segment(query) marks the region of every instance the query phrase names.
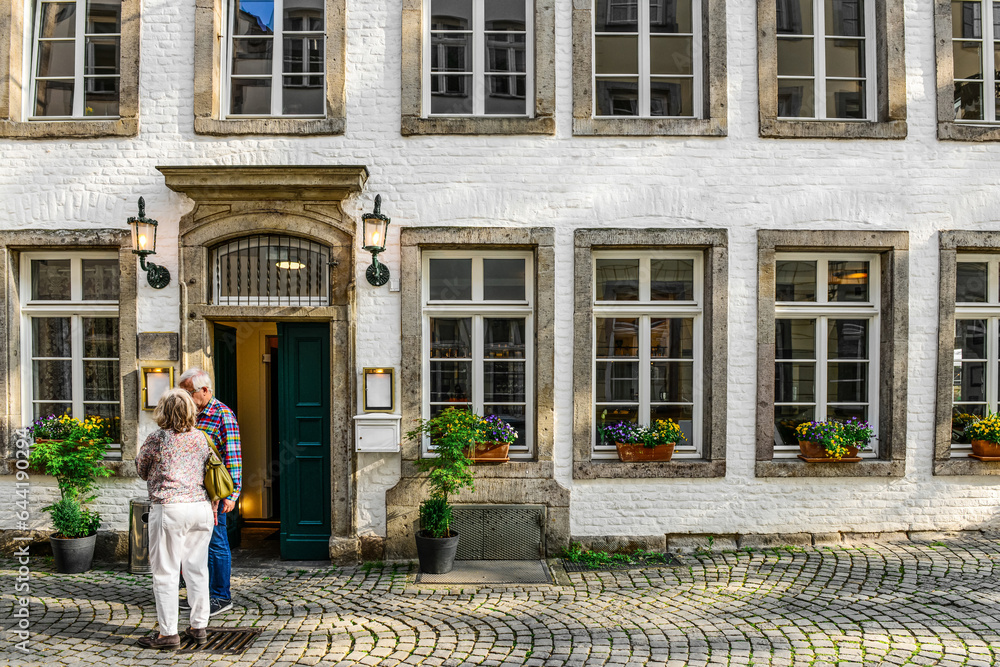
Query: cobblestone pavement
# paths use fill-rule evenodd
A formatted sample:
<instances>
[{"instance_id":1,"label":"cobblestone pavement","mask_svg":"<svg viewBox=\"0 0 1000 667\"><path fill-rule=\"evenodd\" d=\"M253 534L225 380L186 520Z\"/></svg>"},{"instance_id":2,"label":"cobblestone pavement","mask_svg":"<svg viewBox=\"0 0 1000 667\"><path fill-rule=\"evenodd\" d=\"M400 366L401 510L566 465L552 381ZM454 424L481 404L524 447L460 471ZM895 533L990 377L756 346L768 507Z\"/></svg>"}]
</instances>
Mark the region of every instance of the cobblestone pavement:
<instances>
[{"instance_id":1,"label":"cobblestone pavement","mask_svg":"<svg viewBox=\"0 0 1000 667\"><path fill-rule=\"evenodd\" d=\"M0 663L16 665L269 665L888 665L988 665L1000 663L1000 597L995 576L1000 559L1000 542L984 539L685 554L682 566L625 571L568 574L569 585L428 588L416 584L408 564L343 568L276 563L267 567L235 568L233 579L237 608L212 620L212 625L259 627L263 635L241 656L164 653L137 648L135 641L156 626L149 577L129 575L121 569L59 576L43 564L32 564L31 655L17 653L12 633L0 648ZM3 566L2 608L8 629L15 573L8 560Z\"/></svg>"}]
</instances>

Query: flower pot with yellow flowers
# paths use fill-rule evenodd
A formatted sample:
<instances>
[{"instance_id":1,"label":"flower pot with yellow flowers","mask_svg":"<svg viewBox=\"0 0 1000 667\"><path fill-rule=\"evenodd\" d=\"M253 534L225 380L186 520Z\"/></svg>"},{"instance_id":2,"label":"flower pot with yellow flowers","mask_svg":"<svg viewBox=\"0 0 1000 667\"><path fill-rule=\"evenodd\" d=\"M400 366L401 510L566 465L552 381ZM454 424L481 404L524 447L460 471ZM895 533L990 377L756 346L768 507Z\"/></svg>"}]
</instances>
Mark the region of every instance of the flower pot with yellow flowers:
<instances>
[{"instance_id":1,"label":"flower pot with yellow flowers","mask_svg":"<svg viewBox=\"0 0 1000 667\"><path fill-rule=\"evenodd\" d=\"M871 440L875 438L874 428L867 422L852 418L846 422L836 421L810 421L799 424L795 430L799 440L800 453L798 457L807 462L860 462L859 451L869 448Z\"/></svg>"},{"instance_id":2,"label":"flower pot with yellow flowers","mask_svg":"<svg viewBox=\"0 0 1000 667\"><path fill-rule=\"evenodd\" d=\"M655 420L649 427L629 422L621 422L603 427L603 433L605 438L615 442L619 458L622 462L663 462L671 460L677 442L685 438L679 425L669 418L665 420Z\"/></svg>"},{"instance_id":3,"label":"flower pot with yellow flowers","mask_svg":"<svg viewBox=\"0 0 1000 667\"><path fill-rule=\"evenodd\" d=\"M1000 415L991 413L985 417L968 424L964 430L964 435L971 440L972 451L970 457L985 461L1000 461Z\"/></svg>"}]
</instances>

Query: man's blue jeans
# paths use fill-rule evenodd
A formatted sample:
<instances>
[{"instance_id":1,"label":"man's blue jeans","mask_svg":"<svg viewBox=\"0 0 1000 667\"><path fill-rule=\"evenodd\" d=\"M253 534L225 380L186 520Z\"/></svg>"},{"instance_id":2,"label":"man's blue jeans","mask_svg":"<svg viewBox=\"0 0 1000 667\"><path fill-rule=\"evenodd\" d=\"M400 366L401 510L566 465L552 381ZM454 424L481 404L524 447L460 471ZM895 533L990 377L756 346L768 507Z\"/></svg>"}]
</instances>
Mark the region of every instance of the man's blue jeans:
<instances>
[{"instance_id":1,"label":"man's blue jeans","mask_svg":"<svg viewBox=\"0 0 1000 667\"><path fill-rule=\"evenodd\" d=\"M227 532L226 520L227 514L222 512L222 502L220 502L218 513L218 525L214 527L214 531L210 542L208 555L209 587L210 599L231 600L230 583L232 557Z\"/></svg>"}]
</instances>

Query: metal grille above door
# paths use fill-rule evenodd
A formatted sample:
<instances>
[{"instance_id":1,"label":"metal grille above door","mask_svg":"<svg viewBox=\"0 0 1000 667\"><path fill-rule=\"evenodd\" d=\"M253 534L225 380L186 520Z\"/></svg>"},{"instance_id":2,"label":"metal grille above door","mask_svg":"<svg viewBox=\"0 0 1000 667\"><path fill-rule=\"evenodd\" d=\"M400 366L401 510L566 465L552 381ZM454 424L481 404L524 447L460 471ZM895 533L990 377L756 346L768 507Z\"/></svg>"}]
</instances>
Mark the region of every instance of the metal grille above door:
<instances>
[{"instance_id":1,"label":"metal grille above door","mask_svg":"<svg viewBox=\"0 0 1000 667\"><path fill-rule=\"evenodd\" d=\"M280 235L253 235L239 238L217 246L212 250L213 286L214 303L221 305L283 305L320 306L329 304L330 264L330 252L328 247L302 238Z\"/></svg>"},{"instance_id":2,"label":"metal grille above door","mask_svg":"<svg viewBox=\"0 0 1000 667\"><path fill-rule=\"evenodd\" d=\"M523 505L460 505L454 507L452 526L460 535L456 560L532 560L544 557L544 538L545 506Z\"/></svg>"}]
</instances>

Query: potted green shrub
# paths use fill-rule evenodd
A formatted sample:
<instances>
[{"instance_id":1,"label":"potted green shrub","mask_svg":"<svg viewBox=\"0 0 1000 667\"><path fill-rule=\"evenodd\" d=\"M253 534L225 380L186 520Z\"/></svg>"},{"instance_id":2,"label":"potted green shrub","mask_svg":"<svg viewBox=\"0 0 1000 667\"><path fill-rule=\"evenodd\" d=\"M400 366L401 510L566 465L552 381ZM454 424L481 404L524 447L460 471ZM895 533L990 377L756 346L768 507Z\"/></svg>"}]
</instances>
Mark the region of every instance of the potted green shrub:
<instances>
[{"instance_id":1,"label":"potted green shrub","mask_svg":"<svg viewBox=\"0 0 1000 667\"><path fill-rule=\"evenodd\" d=\"M481 418L466 409L448 408L430 419L421 421L417 428L407 433L408 439L419 440L426 436L430 438L434 455L419 459L417 467L428 473L428 483L431 489L430 497L420 504L420 529L415 534L420 570L425 573L440 574L450 572L453 567L459 539L458 533L451 528L452 507L449 501L451 496L466 488L474 491L474 478L470 467L473 463L466 455L467 448L474 446L480 437Z\"/></svg>"},{"instance_id":2,"label":"potted green shrub","mask_svg":"<svg viewBox=\"0 0 1000 667\"><path fill-rule=\"evenodd\" d=\"M467 449L466 456L474 462L504 463L509 461L509 447L518 437L516 430L496 415L491 415L481 419L479 439L475 444Z\"/></svg>"},{"instance_id":3,"label":"potted green shrub","mask_svg":"<svg viewBox=\"0 0 1000 667\"><path fill-rule=\"evenodd\" d=\"M965 426L964 434L971 442L972 452L969 456L977 459L991 461L1000 460L1000 414L989 413L984 418L972 421Z\"/></svg>"},{"instance_id":4,"label":"potted green shrub","mask_svg":"<svg viewBox=\"0 0 1000 667\"><path fill-rule=\"evenodd\" d=\"M665 420L655 420L649 427L629 422L620 422L602 428L605 439L613 441L618 452L619 459L624 462L653 461L669 461L672 457L677 442L685 438L678 424L669 418Z\"/></svg>"},{"instance_id":5,"label":"potted green shrub","mask_svg":"<svg viewBox=\"0 0 1000 667\"><path fill-rule=\"evenodd\" d=\"M50 513L55 532L50 538L56 569L63 573L79 573L91 568L100 518L98 512L86 510L86 504L94 499L98 479L110 476L112 472L102 465L108 445L112 440L109 421L96 417L89 417L84 422L64 416L59 417L51 416L34 422L31 429L34 442L28 462L33 468L56 478L60 493L60 500L42 509Z\"/></svg>"},{"instance_id":6,"label":"potted green shrub","mask_svg":"<svg viewBox=\"0 0 1000 667\"><path fill-rule=\"evenodd\" d=\"M851 462L861 461L858 455L860 450L867 449L871 440L875 437L874 430L869 423L853 417L846 422L834 421L809 421L799 424L795 431L799 439L800 458L808 462L844 461Z\"/></svg>"}]
</instances>

